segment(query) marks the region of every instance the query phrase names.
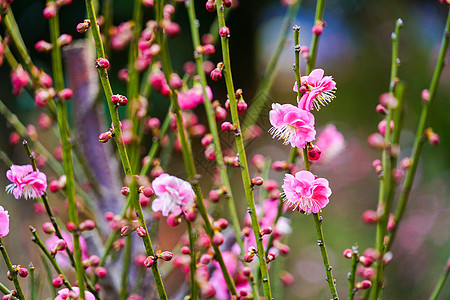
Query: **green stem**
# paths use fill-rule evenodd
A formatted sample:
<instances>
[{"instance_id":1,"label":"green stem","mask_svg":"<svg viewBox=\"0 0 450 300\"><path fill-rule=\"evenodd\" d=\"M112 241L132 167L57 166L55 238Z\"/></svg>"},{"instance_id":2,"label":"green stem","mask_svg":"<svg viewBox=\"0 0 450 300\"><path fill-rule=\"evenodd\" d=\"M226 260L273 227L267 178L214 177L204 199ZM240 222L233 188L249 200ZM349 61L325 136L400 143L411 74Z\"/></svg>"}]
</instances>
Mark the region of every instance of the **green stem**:
<instances>
[{"instance_id":1,"label":"green stem","mask_svg":"<svg viewBox=\"0 0 450 300\"><path fill-rule=\"evenodd\" d=\"M105 52L106 58L110 58L110 44L111 36L109 32L109 31L113 25L113 0L104 0L102 3L102 14L104 22L103 25L104 30L103 34L104 38Z\"/></svg>"},{"instance_id":2,"label":"green stem","mask_svg":"<svg viewBox=\"0 0 450 300\"><path fill-rule=\"evenodd\" d=\"M196 300L198 297L198 286L195 277L197 261L196 260L196 251L195 247L196 237L196 233L193 231L191 223L189 221L185 223L187 223L189 239L189 245L191 258L190 267L190 300Z\"/></svg>"},{"instance_id":3,"label":"green stem","mask_svg":"<svg viewBox=\"0 0 450 300\"><path fill-rule=\"evenodd\" d=\"M252 103L247 112L243 124L244 130L255 123L258 119L261 112L264 106L269 100L268 94L275 78L277 74L276 69L281 52L285 46L287 38L287 31L294 20L301 4L301 0L298 0L289 6L285 15L277 46L266 69L263 77L259 84L254 97L251 102Z\"/></svg>"},{"instance_id":4,"label":"green stem","mask_svg":"<svg viewBox=\"0 0 450 300\"><path fill-rule=\"evenodd\" d=\"M34 300L35 298L35 277L34 273L35 269L34 265L30 262L29 266L30 276L29 286L30 294L30 300Z\"/></svg>"},{"instance_id":5,"label":"green stem","mask_svg":"<svg viewBox=\"0 0 450 300\"><path fill-rule=\"evenodd\" d=\"M66 178L65 192L68 202L69 218L77 227L79 224L78 213L76 205L72 151L72 147L69 135L69 128L67 118L67 113L65 100L59 97L57 109L58 122L63 151L63 165ZM52 59L52 68L55 88L57 92L61 91L64 87L62 63L61 48L57 40L60 35L59 24L59 18L58 14L54 17L49 19L51 41L53 46L51 51ZM82 257L78 231L73 231L74 249L74 254L75 266L80 294L81 299L85 298L84 292L86 289L84 268L82 262Z\"/></svg>"},{"instance_id":6,"label":"green stem","mask_svg":"<svg viewBox=\"0 0 450 300\"><path fill-rule=\"evenodd\" d=\"M17 292L17 298L24 300L25 298L21 287L17 276L18 272L17 268L13 268L13 266L6 250L3 243L2 238L0 238L0 252L1 252L8 269L10 273L10 277L11 277Z\"/></svg>"},{"instance_id":7,"label":"green stem","mask_svg":"<svg viewBox=\"0 0 450 300\"><path fill-rule=\"evenodd\" d=\"M15 70L18 66L19 64L11 52L9 47L6 43L2 42L4 41L1 35L0 36L0 43L2 43L4 47L4 52L3 54L11 68Z\"/></svg>"},{"instance_id":8,"label":"green stem","mask_svg":"<svg viewBox=\"0 0 450 300\"><path fill-rule=\"evenodd\" d=\"M128 289L128 277L130 266L132 243L132 236L128 236L127 239L125 249L123 256L122 272L121 279L121 286L120 288L119 299L123 300L127 299Z\"/></svg>"},{"instance_id":9,"label":"green stem","mask_svg":"<svg viewBox=\"0 0 450 300\"><path fill-rule=\"evenodd\" d=\"M46 277L49 287L51 294L53 298L56 298L57 294L56 289L53 285L52 282L52 273L46 260L44 256L42 254L41 256L42 264L43 264L45 271Z\"/></svg>"},{"instance_id":10,"label":"green stem","mask_svg":"<svg viewBox=\"0 0 450 300\"><path fill-rule=\"evenodd\" d=\"M256 241L262 279L264 295L266 299L272 299L268 269L265 252L260 233L260 228L257 216L253 192L251 185L244 142L241 129L237 108L237 103L235 95L235 90L233 84L229 48L229 37L221 37L222 53L224 65L224 69L223 71L226 83L227 90L230 102L230 109L233 123L237 128L237 132L235 135L236 142L239 158L244 189L248 207L248 211L252 221L252 225ZM219 27L221 28L225 27L224 8L222 4L222 0L216 1L216 3Z\"/></svg>"},{"instance_id":11,"label":"green stem","mask_svg":"<svg viewBox=\"0 0 450 300\"><path fill-rule=\"evenodd\" d=\"M317 56L318 47L319 39L320 35L317 35L313 34L313 38L311 44L309 57L307 61L307 75L311 72L315 65ZM315 23L318 21L322 21L323 15L324 10L325 0L318 0L316 6L315 19Z\"/></svg>"},{"instance_id":12,"label":"green stem","mask_svg":"<svg viewBox=\"0 0 450 300\"><path fill-rule=\"evenodd\" d=\"M56 260L47 249L38 235L35 228L33 226L29 226L31 234L32 232L33 238L32 236L32 241L37 244L47 258L54 268L58 275L63 275L63 281L65 286L71 290L72 290L72 285L68 282L67 278L61 269L56 261Z\"/></svg>"},{"instance_id":13,"label":"green stem","mask_svg":"<svg viewBox=\"0 0 450 300\"><path fill-rule=\"evenodd\" d=\"M356 269L358 261L358 256L359 252L358 249L358 245L357 247L356 245L352 247L352 253L353 251L351 270L349 273L348 278L349 283L348 300L353 300L356 291L355 288L355 281Z\"/></svg>"},{"instance_id":14,"label":"green stem","mask_svg":"<svg viewBox=\"0 0 450 300\"><path fill-rule=\"evenodd\" d=\"M10 295L11 293L11 292L6 286L1 283L0 284L0 291L5 295Z\"/></svg>"},{"instance_id":15,"label":"green stem","mask_svg":"<svg viewBox=\"0 0 450 300\"><path fill-rule=\"evenodd\" d=\"M429 300L436 300L438 297L448 277L450 269L449 262L449 260L448 259L444 270L441 276L440 277L438 282L436 286L433 291L432 295L430 296Z\"/></svg>"},{"instance_id":16,"label":"green stem","mask_svg":"<svg viewBox=\"0 0 450 300\"><path fill-rule=\"evenodd\" d=\"M192 186L197 199L196 203L200 214L204 222L206 232L210 237L212 239L214 235L214 231L211 222L210 222L202 193L198 180L198 176L193 158L191 147L184 128L181 112L177 98L177 92L171 88L171 101L176 119L178 134L182 148L182 153L189 182L190 182ZM230 292L233 296L237 296L237 293L235 285L224 262L220 248L214 242L212 245L215 253L215 258L219 264L228 288ZM160 57L161 55L163 69L167 82L169 82L170 76L173 72L169 56L167 44L166 36L162 36L161 40L161 50ZM161 19L157 19L158 25ZM162 2L161 0L156 3Z\"/></svg>"},{"instance_id":17,"label":"green stem","mask_svg":"<svg viewBox=\"0 0 450 300\"><path fill-rule=\"evenodd\" d=\"M412 161L412 164L408 170L405 177L395 214L395 225L389 236L389 241L386 248L389 249L393 241L406 207L413 183L423 145L425 141L424 135L427 124L429 110L434 100L440 77L445 64L445 58L449 43L450 33L450 7L449 10L442 40L439 55L429 89L430 95L429 100L422 103L422 110L417 130L411 157Z\"/></svg>"}]
</instances>

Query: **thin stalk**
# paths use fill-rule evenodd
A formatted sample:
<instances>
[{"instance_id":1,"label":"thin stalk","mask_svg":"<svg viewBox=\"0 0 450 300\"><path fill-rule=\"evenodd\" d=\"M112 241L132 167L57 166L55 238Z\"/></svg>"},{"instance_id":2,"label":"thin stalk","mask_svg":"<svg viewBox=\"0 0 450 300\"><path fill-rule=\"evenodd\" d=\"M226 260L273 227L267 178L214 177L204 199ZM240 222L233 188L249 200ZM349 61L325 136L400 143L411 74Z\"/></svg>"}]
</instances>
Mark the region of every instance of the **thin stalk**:
<instances>
[{"instance_id":1,"label":"thin stalk","mask_svg":"<svg viewBox=\"0 0 450 300\"><path fill-rule=\"evenodd\" d=\"M21 287L17 276L18 272L18 268L13 268L13 266L6 250L3 243L2 238L0 238L0 252L1 252L8 269L10 273L10 276L14 284L17 294L17 298L24 300L25 298Z\"/></svg>"},{"instance_id":2,"label":"thin stalk","mask_svg":"<svg viewBox=\"0 0 450 300\"><path fill-rule=\"evenodd\" d=\"M56 260L47 249L38 235L35 228L31 225L29 228L32 235L33 235L32 240L35 244L37 244L52 265L55 270L59 275L63 275L63 282L65 286L71 290L72 290L72 285L68 282L67 278L64 273L61 269L56 261Z\"/></svg>"},{"instance_id":3,"label":"thin stalk","mask_svg":"<svg viewBox=\"0 0 450 300\"><path fill-rule=\"evenodd\" d=\"M5 295L10 295L11 293L11 292L6 286L1 283L0 284L0 291Z\"/></svg>"},{"instance_id":4,"label":"thin stalk","mask_svg":"<svg viewBox=\"0 0 450 300\"><path fill-rule=\"evenodd\" d=\"M110 44L111 36L109 32L113 24L113 0L104 0L102 3L102 14L104 22L103 23L104 33L103 31L105 50L105 54L108 59L110 56L111 49L110 48Z\"/></svg>"},{"instance_id":5,"label":"thin stalk","mask_svg":"<svg viewBox=\"0 0 450 300\"><path fill-rule=\"evenodd\" d=\"M57 109L58 122L63 151L63 162L64 172L66 176L66 180L65 191L68 202L69 219L77 226L79 225L78 213L76 205L72 151L72 147L69 135L69 128L67 118L67 113L65 100L59 97ZM55 89L58 92L64 89L64 84L62 62L61 48L57 40L60 36L59 23L59 17L58 14L54 17L49 19L51 41L53 46L51 51L53 76ZM75 266L80 294L81 299L85 298L84 292L86 289L84 268L82 262L81 248L79 238L80 235L78 231L73 231L74 254Z\"/></svg>"},{"instance_id":6,"label":"thin stalk","mask_svg":"<svg viewBox=\"0 0 450 300\"><path fill-rule=\"evenodd\" d=\"M302 0L298 0L294 3L289 5L284 18L281 31L279 35L279 39L277 45L269 63L264 73L264 75L259 85L251 102L252 103L247 112L243 124L244 130L255 123L257 121L262 110L269 99L268 94L275 78L277 74L276 69L281 52L285 46L287 38L287 32L297 14Z\"/></svg>"},{"instance_id":7,"label":"thin stalk","mask_svg":"<svg viewBox=\"0 0 450 300\"><path fill-rule=\"evenodd\" d=\"M448 259L444 270L438 281L438 282L433 291L431 296L430 296L429 300L436 300L438 297L448 277L450 269L449 262L449 260Z\"/></svg>"},{"instance_id":8,"label":"thin stalk","mask_svg":"<svg viewBox=\"0 0 450 300\"><path fill-rule=\"evenodd\" d=\"M196 203L200 214L205 224L205 231L212 239L214 235L214 230L208 216L207 210L203 200L204 199L202 193L198 180L198 176L193 158L191 147L184 128L181 112L177 98L177 93L175 90L171 90L171 100L176 118L177 127L181 145L182 147L182 153L189 182L190 182L192 186L197 199ZM215 259L218 261L228 288L232 295L237 296L237 293L235 285L224 262L220 248L216 244L212 244L215 254ZM163 70L167 81L169 81L170 76L172 73L172 69L168 53L167 41L164 35L161 45L161 53L160 55L162 60Z\"/></svg>"},{"instance_id":9,"label":"thin stalk","mask_svg":"<svg viewBox=\"0 0 450 300\"><path fill-rule=\"evenodd\" d=\"M44 256L42 254L41 256L42 264L43 264L45 271L47 282L48 282L50 291L53 298L56 298L57 294L56 290L52 283L52 273L46 260Z\"/></svg>"},{"instance_id":10,"label":"thin stalk","mask_svg":"<svg viewBox=\"0 0 450 300\"><path fill-rule=\"evenodd\" d=\"M127 299L128 289L128 276L130 267L132 244L132 237L131 235L127 237L125 249L123 256L122 270L121 281L120 291L119 295L119 299L123 300Z\"/></svg>"},{"instance_id":11,"label":"thin stalk","mask_svg":"<svg viewBox=\"0 0 450 300\"><path fill-rule=\"evenodd\" d=\"M107 69L98 68L99 75L101 80L102 86L104 90L113 124L115 136L114 136L125 174L130 178L132 175L132 170L126 149L121 138L121 132L117 107L110 100L113 93L108 77ZM137 186L135 178L133 178L131 193L128 201L133 203L137 217L141 226L145 229L146 233L143 238L142 238L146 249L147 255L154 255L153 247L149 236L147 227L144 218L142 208L139 201L137 190ZM97 58L104 58L105 54L103 45L100 34L99 27L96 22L96 16L93 3L93 0L85 0L87 12L91 23L92 33L95 43ZM157 264L156 262L151 268L160 299L167 299L166 293Z\"/></svg>"},{"instance_id":12,"label":"thin stalk","mask_svg":"<svg viewBox=\"0 0 450 300\"><path fill-rule=\"evenodd\" d=\"M352 247L352 253L353 251L351 270L348 274L349 287L348 296L348 300L353 300L356 291L355 286L356 269L358 261L358 254L359 256L358 245L357 247L356 245Z\"/></svg>"},{"instance_id":13,"label":"thin stalk","mask_svg":"<svg viewBox=\"0 0 450 300\"><path fill-rule=\"evenodd\" d=\"M196 251L195 247L196 239L196 234L193 230L192 226L190 222L185 222L187 223L189 239L189 245L191 258L190 267L190 300L194 300L198 299L198 287L197 283L195 279L196 267L197 263L196 258Z\"/></svg>"},{"instance_id":14,"label":"thin stalk","mask_svg":"<svg viewBox=\"0 0 450 300\"><path fill-rule=\"evenodd\" d=\"M311 72L315 65L317 56L318 46L320 35L317 35L313 34L313 37L310 48L310 53L309 57L307 61L307 75ZM318 0L316 4L315 19L315 25L318 21L322 21L323 15L324 10L325 0Z\"/></svg>"},{"instance_id":15,"label":"thin stalk","mask_svg":"<svg viewBox=\"0 0 450 300\"><path fill-rule=\"evenodd\" d=\"M389 241L386 248L389 249L393 241L407 204L414 180L420 156L425 139L424 135L428 120L430 107L433 104L440 77L445 64L445 58L449 43L450 33L450 6L449 10L440 49L439 55L429 89L430 95L429 100L422 103L422 110L417 130L411 157L412 163L406 174L399 200L394 217L396 224L389 235Z\"/></svg>"},{"instance_id":16,"label":"thin stalk","mask_svg":"<svg viewBox=\"0 0 450 300\"><path fill-rule=\"evenodd\" d=\"M241 172L246 199L247 199L248 211L252 221L252 225L256 241L263 286L264 295L266 299L272 299L268 269L265 252L260 233L260 228L257 216L253 192L251 184L246 155L244 141L242 133L237 108L237 103L233 84L229 48L229 37L221 37L222 53L224 65L224 69L223 71L226 83L227 90L230 101L230 108L233 124L236 125L237 129L235 136L241 169ZM224 7L221 0L215 2L216 3L219 27L221 28L226 27L224 15Z\"/></svg>"},{"instance_id":17,"label":"thin stalk","mask_svg":"<svg viewBox=\"0 0 450 300\"><path fill-rule=\"evenodd\" d=\"M34 300L35 298L35 274L34 276L35 269L34 265L30 262L29 266L30 276L29 286L30 294L30 300Z\"/></svg>"},{"instance_id":18,"label":"thin stalk","mask_svg":"<svg viewBox=\"0 0 450 300\"><path fill-rule=\"evenodd\" d=\"M384 241L387 229L387 224L391 208L393 189L390 188L393 184L392 177L392 171L395 166L390 164L391 135L390 126L390 122L393 120L394 108L388 107L387 113L385 119L387 125L384 138L385 143L385 147L382 152L382 160L383 176L380 177L379 185L378 210L382 210L382 214L378 223L377 224L376 247L380 257L376 265L376 279L372 288L372 299L377 299L381 289L383 277L383 265L384 245L385 247ZM398 65L398 59L399 33L403 23L401 19L397 19L395 31L391 36L392 40L391 74L390 81L389 92L393 98L394 96L394 91L397 79Z\"/></svg>"},{"instance_id":19,"label":"thin stalk","mask_svg":"<svg viewBox=\"0 0 450 300\"><path fill-rule=\"evenodd\" d=\"M5 42L4 44L3 39L1 35L0 36L0 43L2 43L4 47L4 52L3 54L11 68L15 70L18 66L19 64L11 52L9 47Z\"/></svg>"}]
</instances>

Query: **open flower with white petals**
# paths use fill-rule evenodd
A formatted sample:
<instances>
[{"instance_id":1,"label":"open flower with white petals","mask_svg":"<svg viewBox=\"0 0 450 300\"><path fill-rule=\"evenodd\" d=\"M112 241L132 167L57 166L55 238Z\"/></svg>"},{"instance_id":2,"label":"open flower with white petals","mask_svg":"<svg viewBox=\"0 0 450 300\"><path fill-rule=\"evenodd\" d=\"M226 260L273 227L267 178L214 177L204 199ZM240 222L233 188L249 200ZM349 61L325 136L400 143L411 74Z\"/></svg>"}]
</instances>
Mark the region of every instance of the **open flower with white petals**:
<instances>
[{"instance_id":1,"label":"open flower with white petals","mask_svg":"<svg viewBox=\"0 0 450 300\"><path fill-rule=\"evenodd\" d=\"M335 97L336 83L331 76L324 76L324 70L320 69L315 69L307 76L302 76L301 81L302 87L300 87L300 90L303 94L298 103L299 108L309 111L313 109L313 106L316 110L320 110L321 105L324 106L331 102ZM297 83L296 81L293 88L294 92L298 92Z\"/></svg>"},{"instance_id":2,"label":"open flower with white petals","mask_svg":"<svg viewBox=\"0 0 450 300\"><path fill-rule=\"evenodd\" d=\"M286 104L282 105L277 103L272 104L272 109L269 114L270 123L274 126L268 131L273 135L274 138L283 139L285 144L289 144L293 147L303 148L308 142L312 142L315 138L316 132L314 128L314 117L310 112L299 108L290 104Z\"/></svg>"}]
</instances>

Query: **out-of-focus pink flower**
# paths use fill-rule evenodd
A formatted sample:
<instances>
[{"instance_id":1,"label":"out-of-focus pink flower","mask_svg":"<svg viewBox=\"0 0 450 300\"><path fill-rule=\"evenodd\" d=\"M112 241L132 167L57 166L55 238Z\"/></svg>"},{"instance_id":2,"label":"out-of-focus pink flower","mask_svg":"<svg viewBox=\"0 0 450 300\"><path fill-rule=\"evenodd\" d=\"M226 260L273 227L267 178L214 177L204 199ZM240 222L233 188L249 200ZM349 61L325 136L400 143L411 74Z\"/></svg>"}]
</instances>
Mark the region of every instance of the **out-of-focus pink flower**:
<instances>
[{"instance_id":1,"label":"out-of-focus pink flower","mask_svg":"<svg viewBox=\"0 0 450 300\"><path fill-rule=\"evenodd\" d=\"M53 299L55 300L63 300L77 298L78 300L79 294L80 292L78 287L72 287L72 291L67 288L62 289L58 291L58 296ZM95 296L90 292L89 291L85 291L85 300L95 300Z\"/></svg>"},{"instance_id":2,"label":"out-of-focus pink flower","mask_svg":"<svg viewBox=\"0 0 450 300\"><path fill-rule=\"evenodd\" d=\"M124 48L131 39L132 37L132 32L131 30L132 26L131 22L124 22L119 25L120 26L114 27L113 26L110 30L111 38L111 47L115 50L120 50Z\"/></svg>"},{"instance_id":3,"label":"out-of-focus pink flower","mask_svg":"<svg viewBox=\"0 0 450 300\"><path fill-rule=\"evenodd\" d=\"M309 111L314 108L319 111L320 105L324 106L331 102L335 97L336 83L331 76L324 76L324 70L320 69L315 69L307 76L301 76L301 82L302 86L300 90L302 93L302 87L305 87L303 94L299 102L299 108ZM297 82L295 82L293 89L296 93L298 91Z\"/></svg>"},{"instance_id":4,"label":"out-of-focus pink flower","mask_svg":"<svg viewBox=\"0 0 450 300\"><path fill-rule=\"evenodd\" d=\"M68 255L66 251L58 251L56 257L57 263L62 267L70 265L70 261ZM64 231L61 231L61 235L66 242L68 248L73 252L74 250L73 240L73 236ZM50 250L55 248L60 239L55 235L52 236L45 241L45 246ZM87 251L87 244L84 238L81 235L79 238L80 242L80 246L82 254L82 258L83 260L88 258Z\"/></svg>"},{"instance_id":5,"label":"out-of-focus pink flower","mask_svg":"<svg viewBox=\"0 0 450 300\"><path fill-rule=\"evenodd\" d=\"M167 216L170 214L178 215L191 209L194 205L195 195L190 183L171 175L164 173L159 176L151 183L157 197L152 204L152 210L156 212L160 210L163 216Z\"/></svg>"},{"instance_id":6,"label":"out-of-focus pink flower","mask_svg":"<svg viewBox=\"0 0 450 300\"><path fill-rule=\"evenodd\" d=\"M180 106L181 109L185 110L194 109L198 104L203 103L204 99L202 86L200 85L195 84L191 89L187 89L183 90L178 93L178 102ZM208 85L206 88L207 95L209 100L212 100L213 96L211 89Z\"/></svg>"},{"instance_id":7,"label":"out-of-focus pink flower","mask_svg":"<svg viewBox=\"0 0 450 300\"><path fill-rule=\"evenodd\" d=\"M1 205L0 208L0 238L2 238L9 234L9 218L8 211L6 211Z\"/></svg>"},{"instance_id":8,"label":"out-of-focus pink flower","mask_svg":"<svg viewBox=\"0 0 450 300\"><path fill-rule=\"evenodd\" d=\"M16 96L20 94L25 86L27 85L30 80L29 74L25 71L21 65L17 65L19 66L14 70L12 70L11 75L11 81L13 88L12 94Z\"/></svg>"},{"instance_id":9,"label":"out-of-focus pink flower","mask_svg":"<svg viewBox=\"0 0 450 300\"><path fill-rule=\"evenodd\" d=\"M286 174L282 188L284 192L284 199L289 207L294 210L302 211L306 213L317 213L328 204L329 200L328 198L332 193L327 180L323 178L318 178L308 171L299 171L294 176L290 174Z\"/></svg>"},{"instance_id":10,"label":"out-of-focus pink flower","mask_svg":"<svg viewBox=\"0 0 450 300\"><path fill-rule=\"evenodd\" d=\"M5 188L8 193L13 193L14 197L18 199L23 196L27 199L31 198L35 198L39 197L43 195L47 187L47 179L45 174L41 172L37 171L33 171L33 167L30 165L12 165L10 169L6 174L7 177L12 183Z\"/></svg>"},{"instance_id":11,"label":"out-of-focus pink flower","mask_svg":"<svg viewBox=\"0 0 450 300\"><path fill-rule=\"evenodd\" d=\"M289 104L282 105L277 103L272 104L272 109L269 114L270 123L274 126L269 131L273 136L274 138L283 139L285 144L289 144L293 147L303 148L307 143L313 141L315 138L316 132L314 128L314 116L309 112Z\"/></svg>"},{"instance_id":12,"label":"out-of-focus pink flower","mask_svg":"<svg viewBox=\"0 0 450 300\"><path fill-rule=\"evenodd\" d=\"M336 129L335 125L329 124L319 135L315 144L318 146L321 151L321 156L317 162L322 163L326 163L332 161L335 157L341 153L345 146L344 136Z\"/></svg>"}]
</instances>

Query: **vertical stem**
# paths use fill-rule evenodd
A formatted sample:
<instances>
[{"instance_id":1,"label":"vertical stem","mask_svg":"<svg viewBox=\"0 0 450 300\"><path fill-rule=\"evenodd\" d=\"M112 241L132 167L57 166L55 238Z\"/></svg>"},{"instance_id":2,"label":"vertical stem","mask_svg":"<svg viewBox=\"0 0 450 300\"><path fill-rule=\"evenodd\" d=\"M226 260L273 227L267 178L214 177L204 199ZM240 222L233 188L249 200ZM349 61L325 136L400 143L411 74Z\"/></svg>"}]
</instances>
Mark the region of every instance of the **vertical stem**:
<instances>
[{"instance_id":1,"label":"vertical stem","mask_svg":"<svg viewBox=\"0 0 450 300\"><path fill-rule=\"evenodd\" d=\"M379 222L377 223L376 248L380 255L376 265L376 280L374 283L372 290L372 299L376 299L381 291L380 287L381 287L383 279L383 258L385 250L384 248L385 244L384 241L387 229L387 224L391 208L393 188L392 171L395 166L391 164L389 160L391 156L389 152L391 148L391 136L390 123L393 119L394 108L389 107L385 118L386 122L386 127L384 139L386 145L382 152L382 163L383 175L380 179L379 186L379 194L377 211L382 211ZM403 25L402 19L397 19L395 31L391 36L392 40L391 74L390 81L389 92L393 98L394 96L394 91L397 79L398 65L398 59L399 32ZM399 124L394 125L398 126Z\"/></svg>"},{"instance_id":2,"label":"vertical stem","mask_svg":"<svg viewBox=\"0 0 450 300\"><path fill-rule=\"evenodd\" d=\"M52 282L52 273L46 260L42 254L41 257L41 258L43 266L45 270L46 277L49 287L51 294L53 298L56 298L57 294L56 289L53 285Z\"/></svg>"},{"instance_id":3,"label":"vertical stem","mask_svg":"<svg viewBox=\"0 0 450 300\"><path fill-rule=\"evenodd\" d=\"M63 162L64 172L67 178L65 189L66 196L68 201L69 219L77 226L79 225L78 214L76 204L74 182L74 177L72 153L72 147L69 135L69 128L67 118L66 104L64 99L58 98L58 104L57 108L58 122L62 145L63 151ZM57 40L60 34L59 25L58 14L49 20L51 41L53 45L51 53L52 57L52 68L55 88L57 92L61 91L64 87L63 72L62 66L61 49ZM73 231L74 247L74 252L75 266L80 294L81 299L85 298L84 292L86 288L84 268L82 262L82 257L78 231Z\"/></svg>"},{"instance_id":4,"label":"vertical stem","mask_svg":"<svg viewBox=\"0 0 450 300\"><path fill-rule=\"evenodd\" d=\"M441 276L440 277L438 282L436 286L433 291L432 295L430 296L429 300L436 300L440 293L448 277L450 269L450 260L447 260L445 268Z\"/></svg>"},{"instance_id":5,"label":"vertical stem","mask_svg":"<svg viewBox=\"0 0 450 300\"><path fill-rule=\"evenodd\" d=\"M310 50L310 54L309 58L307 62L307 75L311 72L315 65L317 56L318 47L319 39L320 35L317 35L313 34L313 38L311 44ZM318 0L316 6L315 19L315 23L322 20L325 2L325 0Z\"/></svg>"},{"instance_id":6,"label":"vertical stem","mask_svg":"<svg viewBox=\"0 0 450 300\"><path fill-rule=\"evenodd\" d=\"M439 55L429 89L430 95L429 100L422 103L422 110L417 130L411 157L412 163L406 174L401 193L399 197L399 202L395 214L395 220L396 224L389 236L389 247L393 241L401 220L408 201L409 196L413 183L423 145L425 141L424 134L427 123L429 110L434 100L440 77L445 64L445 58L449 43L450 33L450 7L449 9L446 24L443 35Z\"/></svg>"},{"instance_id":7,"label":"vertical stem","mask_svg":"<svg viewBox=\"0 0 450 300\"><path fill-rule=\"evenodd\" d=\"M193 230L191 224L188 220L187 223L189 239L189 245L191 258L190 267L190 300L196 300L198 297L198 291L197 284L195 279L196 265L197 265L196 258L195 244L196 240L196 235Z\"/></svg>"},{"instance_id":8,"label":"vertical stem","mask_svg":"<svg viewBox=\"0 0 450 300\"><path fill-rule=\"evenodd\" d=\"M124 255L123 256L122 270L121 281L121 285L120 289L119 298L121 300L125 300L127 299L128 289L128 277L130 266L132 243L132 237L131 235L127 237Z\"/></svg>"},{"instance_id":9,"label":"vertical stem","mask_svg":"<svg viewBox=\"0 0 450 300\"><path fill-rule=\"evenodd\" d=\"M252 226L256 241L263 286L264 295L266 299L272 299L269 275L265 252L260 233L260 228L256 212L253 192L251 185L244 142L241 129L237 108L237 104L233 82L231 69L231 65L229 49L229 37L221 37L222 53L224 65L224 69L223 71L226 83L227 90L230 102L230 109L233 123L237 126L237 132L235 136L241 170L242 179L249 212L252 222ZM224 15L224 7L221 0L217 0L216 3L219 27L221 28L226 27Z\"/></svg>"},{"instance_id":10,"label":"vertical stem","mask_svg":"<svg viewBox=\"0 0 450 300\"><path fill-rule=\"evenodd\" d=\"M30 294L30 300L34 300L35 298L35 277L34 273L35 269L34 265L30 262L29 266L30 276L29 286Z\"/></svg>"},{"instance_id":11,"label":"vertical stem","mask_svg":"<svg viewBox=\"0 0 450 300\"><path fill-rule=\"evenodd\" d=\"M2 238L0 238L0 252L1 252L8 269L10 273L10 277L11 277L15 287L18 295L17 297L22 300L26 299L25 298L21 287L17 277L18 272L19 271L14 269L3 243Z\"/></svg>"},{"instance_id":12,"label":"vertical stem","mask_svg":"<svg viewBox=\"0 0 450 300\"><path fill-rule=\"evenodd\" d=\"M348 300L352 300L354 299L355 291L355 287L354 289L355 284L356 266L357 268L358 257L359 251L358 253L358 248L356 245L352 247L353 256L352 257L352 261L351 270L348 275L349 287L348 296Z\"/></svg>"}]
</instances>

